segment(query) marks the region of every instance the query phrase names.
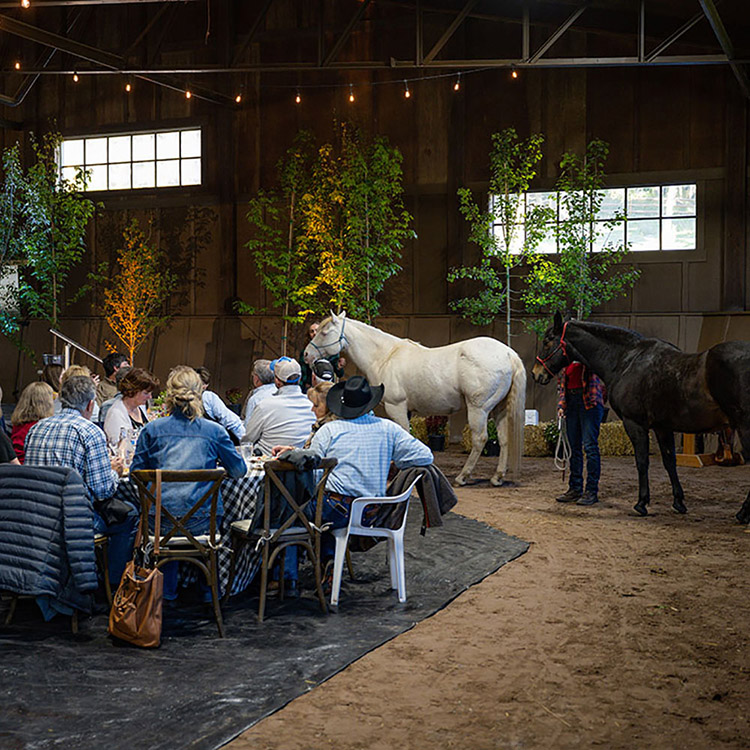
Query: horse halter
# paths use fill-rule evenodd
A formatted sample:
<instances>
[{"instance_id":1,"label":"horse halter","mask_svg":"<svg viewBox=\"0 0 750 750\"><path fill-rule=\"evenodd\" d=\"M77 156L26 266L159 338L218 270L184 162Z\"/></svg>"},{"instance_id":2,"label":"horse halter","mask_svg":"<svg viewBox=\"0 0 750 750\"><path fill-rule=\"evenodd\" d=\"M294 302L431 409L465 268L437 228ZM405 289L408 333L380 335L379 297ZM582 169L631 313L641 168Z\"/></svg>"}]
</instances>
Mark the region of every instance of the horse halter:
<instances>
[{"instance_id":1,"label":"horse halter","mask_svg":"<svg viewBox=\"0 0 750 750\"><path fill-rule=\"evenodd\" d=\"M323 356L323 357L340 354L348 343L345 336L344 331L346 320L345 316L342 320L341 330L337 340L331 344L326 344L322 347L318 346L312 340L308 343L318 352L319 356ZM335 344L340 344L337 352L328 353L324 351L327 347L337 345Z\"/></svg>"},{"instance_id":2,"label":"horse halter","mask_svg":"<svg viewBox=\"0 0 750 750\"><path fill-rule=\"evenodd\" d=\"M567 326L570 321L565 321L558 345L548 356L543 359L539 356L536 357L536 361L540 363L546 372L547 371L551 377L555 377L555 374L548 368L546 363L561 350L566 358L568 358L566 346L566 342L564 340Z\"/></svg>"}]
</instances>

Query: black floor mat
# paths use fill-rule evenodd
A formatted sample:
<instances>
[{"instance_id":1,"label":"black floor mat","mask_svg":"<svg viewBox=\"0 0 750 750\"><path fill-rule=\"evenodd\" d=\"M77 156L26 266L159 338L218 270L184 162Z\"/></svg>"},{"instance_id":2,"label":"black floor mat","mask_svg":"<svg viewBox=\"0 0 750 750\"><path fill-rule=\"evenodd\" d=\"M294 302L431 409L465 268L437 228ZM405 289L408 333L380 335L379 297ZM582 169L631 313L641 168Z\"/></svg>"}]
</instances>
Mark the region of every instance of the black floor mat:
<instances>
[{"instance_id":1,"label":"black floor mat","mask_svg":"<svg viewBox=\"0 0 750 750\"><path fill-rule=\"evenodd\" d=\"M299 600L269 600L264 624L257 624L257 597L238 597L225 608L226 639L217 638L214 620L197 605L181 607L176 613L165 611L164 637L160 649L146 650L116 645L106 634L105 614L82 621L79 635L71 634L69 618L59 618L45 624L33 601L20 602L12 625L0 629L0 747L6 749L87 748L218 748L265 716L324 681L366 653L441 609L461 592L527 550L528 544L487 526L451 513L445 517L445 526L420 535L421 509L410 511L406 543L407 602L401 606L391 590L383 545L353 556L357 581L350 581L345 570L338 613L324 616L309 586Z\"/></svg>"}]
</instances>

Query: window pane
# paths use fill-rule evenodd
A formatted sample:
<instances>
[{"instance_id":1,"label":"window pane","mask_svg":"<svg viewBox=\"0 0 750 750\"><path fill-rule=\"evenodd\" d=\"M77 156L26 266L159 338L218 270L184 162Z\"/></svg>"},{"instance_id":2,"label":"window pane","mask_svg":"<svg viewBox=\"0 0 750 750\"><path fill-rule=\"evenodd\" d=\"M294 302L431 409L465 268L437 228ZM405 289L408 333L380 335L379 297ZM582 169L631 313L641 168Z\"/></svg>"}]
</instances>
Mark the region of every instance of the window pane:
<instances>
[{"instance_id":1,"label":"window pane","mask_svg":"<svg viewBox=\"0 0 750 750\"><path fill-rule=\"evenodd\" d=\"M151 161L149 162L137 162L133 164L132 176L134 189L141 188L155 187L155 162Z\"/></svg>"},{"instance_id":2,"label":"window pane","mask_svg":"<svg viewBox=\"0 0 750 750\"><path fill-rule=\"evenodd\" d=\"M84 143L83 139L76 139L63 141L61 148L61 166L70 166L83 165L84 161Z\"/></svg>"},{"instance_id":3,"label":"window pane","mask_svg":"<svg viewBox=\"0 0 750 750\"><path fill-rule=\"evenodd\" d=\"M133 160L141 161L152 160L155 158L155 134L145 134L141 135L134 135L132 140Z\"/></svg>"},{"instance_id":4,"label":"window pane","mask_svg":"<svg viewBox=\"0 0 750 750\"><path fill-rule=\"evenodd\" d=\"M75 182L78 171L78 167L73 166L69 167L62 167L61 174L62 178L71 182Z\"/></svg>"},{"instance_id":5,"label":"window pane","mask_svg":"<svg viewBox=\"0 0 750 750\"><path fill-rule=\"evenodd\" d=\"M659 219L656 220L638 220L634 221L630 220L627 223L627 238L630 245L630 250L637 251L660 250L659 235Z\"/></svg>"},{"instance_id":6,"label":"window pane","mask_svg":"<svg viewBox=\"0 0 750 750\"><path fill-rule=\"evenodd\" d=\"M659 217L659 186L650 186L646 187L628 188L627 193L627 212L628 218L651 217Z\"/></svg>"},{"instance_id":7,"label":"window pane","mask_svg":"<svg viewBox=\"0 0 750 750\"><path fill-rule=\"evenodd\" d=\"M201 156L201 130L191 130L181 132L181 157L197 157Z\"/></svg>"},{"instance_id":8,"label":"window pane","mask_svg":"<svg viewBox=\"0 0 750 750\"><path fill-rule=\"evenodd\" d=\"M545 207L551 209L555 218L557 215L557 205L558 193L553 191L554 192L535 192L527 194L527 212L530 207L538 206Z\"/></svg>"},{"instance_id":9,"label":"window pane","mask_svg":"<svg viewBox=\"0 0 750 750\"><path fill-rule=\"evenodd\" d=\"M574 191L567 194L561 194L559 201L559 218L561 221L568 220L569 215L568 210L568 205L577 214L581 212L582 204L584 210L588 210L584 203L585 198L582 192L578 191Z\"/></svg>"},{"instance_id":10,"label":"window pane","mask_svg":"<svg viewBox=\"0 0 750 750\"><path fill-rule=\"evenodd\" d=\"M131 185L130 181L131 167L130 163L125 164L114 164L109 167L109 190L130 189Z\"/></svg>"},{"instance_id":11,"label":"window pane","mask_svg":"<svg viewBox=\"0 0 750 750\"><path fill-rule=\"evenodd\" d=\"M157 159L170 159L179 157L179 132L168 132L166 133L158 133L156 139Z\"/></svg>"},{"instance_id":12,"label":"window pane","mask_svg":"<svg viewBox=\"0 0 750 750\"><path fill-rule=\"evenodd\" d=\"M666 250L683 249L689 249L691 250L696 248L696 221L693 217L688 219L665 219L662 223L662 249Z\"/></svg>"},{"instance_id":13,"label":"window pane","mask_svg":"<svg viewBox=\"0 0 750 750\"><path fill-rule=\"evenodd\" d=\"M690 215L695 216L696 212L696 184L689 184L687 185L671 185L662 187L662 216L681 216Z\"/></svg>"},{"instance_id":14,"label":"window pane","mask_svg":"<svg viewBox=\"0 0 750 750\"><path fill-rule=\"evenodd\" d=\"M616 247L624 243L624 222L618 222L614 227L610 228L603 222L596 222L595 227L595 236L593 244L593 248L595 252L600 252L605 247Z\"/></svg>"},{"instance_id":15,"label":"window pane","mask_svg":"<svg viewBox=\"0 0 750 750\"><path fill-rule=\"evenodd\" d=\"M87 190L92 191L98 191L107 190L107 165L98 165L87 168L89 175L89 181L87 186Z\"/></svg>"},{"instance_id":16,"label":"window pane","mask_svg":"<svg viewBox=\"0 0 750 750\"><path fill-rule=\"evenodd\" d=\"M547 232L543 240L539 243L535 249L535 251L539 253L552 254L557 253L557 246L554 225L550 224Z\"/></svg>"},{"instance_id":17,"label":"window pane","mask_svg":"<svg viewBox=\"0 0 750 750\"><path fill-rule=\"evenodd\" d=\"M599 219L613 219L617 213L624 213L625 205L625 188L615 188L601 191L602 199L598 216Z\"/></svg>"},{"instance_id":18,"label":"window pane","mask_svg":"<svg viewBox=\"0 0 750 750\"><path fill-rule=\"evenodd\" d=\"M131 136L117 136L109 138L109 162L112 163L131 161Z\"/></svg>"},{"instance_id":19,"label":"window pane","mask_svg":"<svg viewBox=\"0 0 750 750\"><path fill-rule=\"evenodd\" d=\"M185 159L181 160L181 168L182 172L181 183L183 185L201 185L201 161L198 157L197 159Z\"/></svg>"},{"instance_id":20,"label":"window pane","mask_svg":"<svg viewBox=\"0 0 750 750\"><path fill-rule=\"evenodd\" d=\"M157 172L156 183L157 187L175 186L179 186L180 182L179 160L157 161Z\"/></svg>"},{"instance_id":21,"label":"window pane","mask_svg":"<svg viewBox=\"0 0 750 750\"><path fill-rule=\"evenodd\" d=\"M85 161L87 165L96 164L105 164L107 161L107 137L101 138L93 138L85 139Z\"/></svg>"}]
</instances>

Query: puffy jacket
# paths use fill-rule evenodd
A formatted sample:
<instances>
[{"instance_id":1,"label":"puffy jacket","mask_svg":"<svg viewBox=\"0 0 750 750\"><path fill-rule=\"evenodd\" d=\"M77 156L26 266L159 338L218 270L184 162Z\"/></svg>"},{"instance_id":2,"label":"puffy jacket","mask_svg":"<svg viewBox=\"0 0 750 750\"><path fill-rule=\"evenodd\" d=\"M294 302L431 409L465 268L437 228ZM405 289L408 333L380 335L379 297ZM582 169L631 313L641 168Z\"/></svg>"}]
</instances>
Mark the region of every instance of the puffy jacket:
<instances>
[{"instance_id":1,"label":"puffy jacket","mask_svg":"<svg viewBox=\"0 0 750 750\"><path fill-rule=\"evenodd\" d=\"M65 467L53 467L0 465L0 590L34 596L48 596L65 605L86 611L91 609L91 594L97 587L97 573L94 549L93 510L81 477L75 470Z\"/></svg>"}]
</instances>

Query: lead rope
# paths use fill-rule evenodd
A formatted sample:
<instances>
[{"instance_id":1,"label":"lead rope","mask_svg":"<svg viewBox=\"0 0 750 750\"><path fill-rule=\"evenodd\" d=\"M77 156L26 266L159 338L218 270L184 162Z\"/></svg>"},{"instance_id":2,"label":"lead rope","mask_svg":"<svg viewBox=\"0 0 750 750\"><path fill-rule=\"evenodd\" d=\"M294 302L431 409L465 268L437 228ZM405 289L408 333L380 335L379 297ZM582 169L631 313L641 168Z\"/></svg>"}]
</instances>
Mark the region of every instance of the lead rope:
<instances>
[{"instance_id":1,"label":"lead rope","mask_svg":"<svg viewBox=\"0 0 750 750\"><path fill-rule=\"evenodd\" d=\"M556 469L562 472L562 481L565 482L565 473L570 461L571 453L571 447L567 436L566 419L564 416L558 416L558 435L554 455L554 464Z\"/></svg>"}]
</instances>

